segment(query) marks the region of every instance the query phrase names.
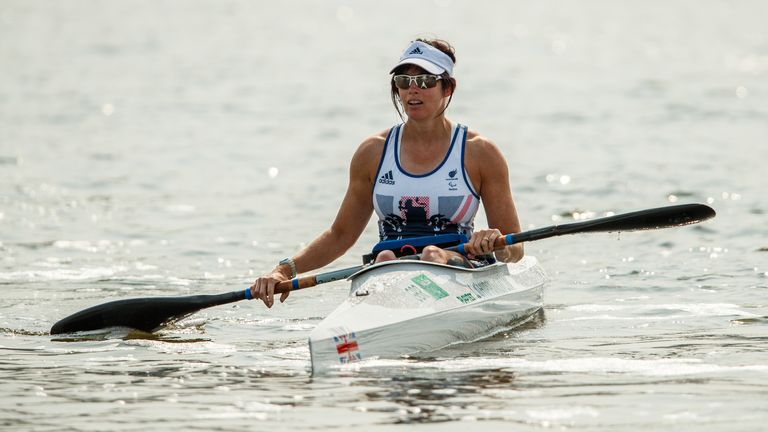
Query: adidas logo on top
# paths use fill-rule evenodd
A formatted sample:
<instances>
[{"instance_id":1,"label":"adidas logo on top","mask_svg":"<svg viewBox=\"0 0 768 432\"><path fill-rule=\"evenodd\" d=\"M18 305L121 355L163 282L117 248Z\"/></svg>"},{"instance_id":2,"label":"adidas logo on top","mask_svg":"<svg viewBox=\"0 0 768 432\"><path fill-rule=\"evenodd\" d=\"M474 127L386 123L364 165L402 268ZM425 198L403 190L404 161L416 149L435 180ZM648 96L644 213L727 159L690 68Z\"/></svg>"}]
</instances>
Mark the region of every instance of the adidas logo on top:
<instances>
[{"instance_id":1,"label":"adidas logo on top","mask_svg":"<svg viewBox=\"0 0 768 432\"><path fill-rule=\"evenodd\" d=\"M419 49L421 48L417 47L416 48L409 52L409 55L417 54L421 55L424 53Z\"/></svg>"},{"instance_id":2,"label":"adidas logo on top","mask_svg":"<svg viewBox=\"0 0 768 432\"><path fill-rule=\"evenodd\" d=\"M378 181L379 183L392 185L396 184L393 178L393 175L391 170L388 171L388 172L382 175Z\"/></svg>"}]
</instances>

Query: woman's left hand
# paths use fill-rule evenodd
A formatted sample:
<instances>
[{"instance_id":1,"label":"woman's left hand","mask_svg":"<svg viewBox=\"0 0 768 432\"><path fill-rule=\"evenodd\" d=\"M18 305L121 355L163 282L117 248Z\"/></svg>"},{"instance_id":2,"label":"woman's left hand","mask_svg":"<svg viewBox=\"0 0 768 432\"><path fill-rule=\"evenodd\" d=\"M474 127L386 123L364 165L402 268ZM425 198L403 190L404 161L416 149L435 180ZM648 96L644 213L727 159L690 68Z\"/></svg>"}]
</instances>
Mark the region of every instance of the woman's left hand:
<instances>
[{"instance_id":1,"label":"woman's left hand","mask_svg":"<svg viewBox=\"0 0 768 432\"><path fill-rule=\"evenodd\" d=\"M468 243L465 246L465 250L469 258L473 259L477 256L491 254L495 249L495 243L498 238L502 237L502 233L497 229L485 229L474 232Z\"/></svg>"}]
</instances>

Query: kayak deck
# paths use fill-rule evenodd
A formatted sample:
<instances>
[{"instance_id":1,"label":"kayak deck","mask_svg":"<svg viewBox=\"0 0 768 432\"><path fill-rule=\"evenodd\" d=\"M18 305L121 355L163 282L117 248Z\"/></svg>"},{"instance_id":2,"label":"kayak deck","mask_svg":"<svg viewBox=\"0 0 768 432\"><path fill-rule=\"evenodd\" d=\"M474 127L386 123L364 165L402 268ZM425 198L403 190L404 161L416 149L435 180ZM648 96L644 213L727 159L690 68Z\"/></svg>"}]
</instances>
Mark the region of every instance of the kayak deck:
<instances>
[{"instance_id":1,"label":"kayak deck","mask_svg":"<svg viewBox=\"0 0 768 432\"><path fill-rule=\"evenodd\" d=\"M534 257L524 257L520 262L512 264L499 263L477 269L467 269L420 261L389 261L369 267L352 276L349 297L311 332L309 339L313 373L318 373L350 363L373 358L393 358L410 354L433 351L450 345L478 340L528 320L542 307L543 288L548 278Z\"/></svg>"}]
</instances>

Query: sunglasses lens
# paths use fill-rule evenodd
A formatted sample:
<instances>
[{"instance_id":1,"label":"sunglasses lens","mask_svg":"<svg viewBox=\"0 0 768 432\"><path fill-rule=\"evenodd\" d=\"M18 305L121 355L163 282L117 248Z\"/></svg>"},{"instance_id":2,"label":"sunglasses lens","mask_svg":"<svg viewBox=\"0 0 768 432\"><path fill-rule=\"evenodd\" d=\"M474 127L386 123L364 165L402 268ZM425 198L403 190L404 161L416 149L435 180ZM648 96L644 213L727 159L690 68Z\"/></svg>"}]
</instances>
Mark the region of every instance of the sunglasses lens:
<instances>
[{"instance_id":1,"label":"sunglasses lens","mask_svg":"<svg viewBox=\"0 0 768 432\"><path fill-rule=\"evenodd\" d=\"M401 89L408 89L410 86L410 77L406 75L398 75L393 77L396 87L397 87Z\"/></svg>"},{"instance_id":2,"label":"sunglasses lens","mask_svg":"<svg viewBox=\"0 0 768 432\"><path fill-rule=\"evenodd\" d=\"M417 85L422 88L432 88L436 86L437 82L436 76L432 75L422 75L417 78Z\"/></svg>"}]
</instances>

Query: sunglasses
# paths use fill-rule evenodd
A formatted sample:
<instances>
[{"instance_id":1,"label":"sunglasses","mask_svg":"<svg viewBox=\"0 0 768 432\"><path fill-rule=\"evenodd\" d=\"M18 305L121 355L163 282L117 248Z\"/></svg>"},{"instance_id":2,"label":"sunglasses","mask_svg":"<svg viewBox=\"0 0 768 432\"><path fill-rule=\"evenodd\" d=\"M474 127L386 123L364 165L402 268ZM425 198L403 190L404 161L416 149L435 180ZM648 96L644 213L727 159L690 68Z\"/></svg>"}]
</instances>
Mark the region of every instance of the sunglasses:
<instances>
[{"instance_id":1,"label":"sunglasses","mask_svg":"<svg viewBox=\"0 0 768 432\"><path fill-rule=\"evenodd\" d=\"M405 75L396 75L392 78L394 83L397 88L405 90L409 89L412 83L416 83L417 87L424 89L436 87L438 80L442 80L442 76L434 75L424 74L415 76Z\"/></svg>"}]
</instances>

